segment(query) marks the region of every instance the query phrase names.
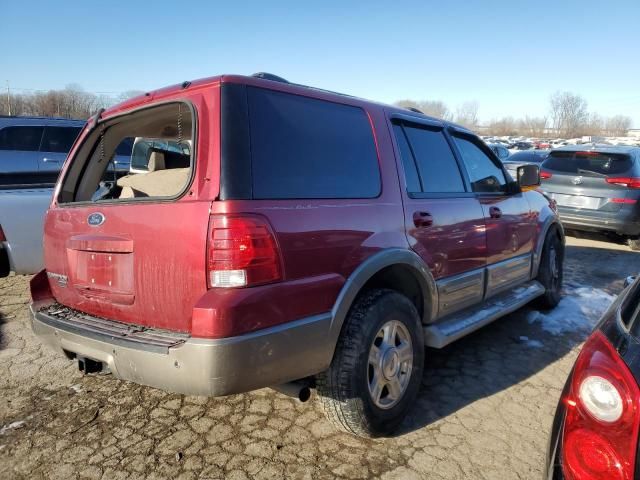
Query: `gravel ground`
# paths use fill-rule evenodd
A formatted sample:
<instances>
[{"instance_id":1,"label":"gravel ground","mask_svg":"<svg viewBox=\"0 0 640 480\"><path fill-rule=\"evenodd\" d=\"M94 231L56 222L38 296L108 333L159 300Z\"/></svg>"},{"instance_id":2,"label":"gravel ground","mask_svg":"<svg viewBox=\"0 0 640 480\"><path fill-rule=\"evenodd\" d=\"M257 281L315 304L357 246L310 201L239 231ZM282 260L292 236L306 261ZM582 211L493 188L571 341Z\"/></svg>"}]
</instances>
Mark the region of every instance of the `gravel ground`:
<instances>
[{"instance_id":1,"label":"gravel ground","mask_svg":"<svg viewBox=\"0 0 640 480\"><path fill-rule=\"evenodd\" d=\"M116 380L110 376L82 377L71 363L39 344L30 330L28 316L28 277L0 278L0 478L103 478L165 478L204 479L289 478L480 479L540 479L551 421L560 392L587 330L573 327L552 335L541 321L531 321L537 314L525 308L440 351L428 350L422 389L413 412L393 438L365 440L333 431L315 401L302 404L267 389L247 394L214 399L176 395ZM565 273L567 303L579 311L578 292L604 296L621 291L623 278L640 270L640 255L619 244L569 237ZM594 321L599 311L586 309L583 317Z\"/></svg>"}]
</instances>

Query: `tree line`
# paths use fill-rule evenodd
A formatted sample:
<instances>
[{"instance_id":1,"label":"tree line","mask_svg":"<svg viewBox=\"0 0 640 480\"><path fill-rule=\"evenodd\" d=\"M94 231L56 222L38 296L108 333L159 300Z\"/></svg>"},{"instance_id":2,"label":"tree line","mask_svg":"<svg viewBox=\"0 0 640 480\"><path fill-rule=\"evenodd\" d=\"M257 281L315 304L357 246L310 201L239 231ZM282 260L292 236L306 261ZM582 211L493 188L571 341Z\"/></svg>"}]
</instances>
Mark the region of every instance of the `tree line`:
<instances>
[{"instance_id":1,"label":"tree line","mask_svg":"<svg viewBox=\"0 0 640 480\"><path fill-rule=\"evenodd\" d=\"M631 127L632 120L629 116L617 115L610 117L604 117L594 112L589 112L587 100L580 95L564 91L558 91L549 98L548 115L539 117L526 115L521 118L507 116L491 120L485 125L481 126L478 117L479 106L477 102L464 102L456 110L452 110L442 101L426 101L403 100L396 102L396 105L405 108L416 108L427 115L457 123L476 131L482 130L483 134L502 136L514 136L574 138L586 135L597 136L626 136L628 131Z\"/></svg>"},{"instance_id":2,"label":"tree line","mask_svg":"<svg viewBox=\"0 0 640 480\"><path fill-rule=\"evenodd\" d=\"M0 97L0 115L57 117L64 118L85 120L102 108L106 108L112 105L142 93L136 90L128 91L118 95L97 94L85 91L82 87L76 84L70 84L63 89L44 91L38 91L31 93L21 93L17 94L4 92Z\"/></svg>"}]
</instances>

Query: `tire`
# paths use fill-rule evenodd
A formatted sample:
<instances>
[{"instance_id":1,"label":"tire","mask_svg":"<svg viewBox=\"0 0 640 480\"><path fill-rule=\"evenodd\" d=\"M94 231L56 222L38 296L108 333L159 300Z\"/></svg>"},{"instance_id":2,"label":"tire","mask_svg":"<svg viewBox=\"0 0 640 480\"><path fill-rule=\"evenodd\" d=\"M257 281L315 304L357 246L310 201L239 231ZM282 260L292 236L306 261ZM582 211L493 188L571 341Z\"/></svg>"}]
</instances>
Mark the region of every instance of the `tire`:
<instances>
[{"instance_id":1,"label":"tire","mask_svg":"<svg viewBox=\"0 0 640 480\"><path fill-rule=\"evenodd\" d=\"M387 289L377 289L366 293L356 301L346 319L329 369L317 377L317 391L326 416L339 429L361 437L375 437L389 434L398 427L412 406L421 384L424 359L424 340L418 312L412 302L406 297L395 291Z\"/></svg>"},{"instance_id":2,"label":"tire","mask_svg":"<svg viewBox=\"0 0 640 480\"><path fill-rule=\"evenodd\" d=\"M627 241L629 247L634 251L640 251L640 238L628 238Z\"/></svg>"},{"instance_id":3,"label":"tire","mask_svg":"<svg viewBox=\"0 0 640 480\"><path fill-rule=\"evenodd\" d=\"M551 309L558 305L561 298L561 293L563 278L564 247L554 228L547 233L543 249L537 279L545 289L545 293L537 299L537 305L543 309Z\"/></svg>"}]
</instances>

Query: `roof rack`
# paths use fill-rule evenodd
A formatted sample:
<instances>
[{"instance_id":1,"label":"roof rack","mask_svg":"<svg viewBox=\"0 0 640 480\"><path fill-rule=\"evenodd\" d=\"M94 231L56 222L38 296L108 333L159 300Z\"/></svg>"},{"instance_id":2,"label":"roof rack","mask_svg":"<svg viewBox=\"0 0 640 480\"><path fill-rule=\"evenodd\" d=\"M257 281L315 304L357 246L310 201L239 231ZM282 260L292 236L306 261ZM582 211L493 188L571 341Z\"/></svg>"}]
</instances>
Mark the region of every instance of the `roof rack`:
<instances>
[{"instance_id":1,"label":"roof rack","mask_svg":"<svg viewBox=\"0 0 640 480\"><path fill-rule=\"evenodd\" d=\"M257 72L252 75L252 77L273 81L284 83L290 83L290 82L283 78L279 76L266 72Z\"/></svg>"},{"instance_id":2,"label":"roof rack","mask_svg":"<svg viewBox=\"0 0 640 480\"><path fill-rule=\"evenodd\" d=\"M411 107L407 107L407 110L417 113L423 114L424 116L424 112L418 109L419 108Z\"/></svg>"}]
</instances>

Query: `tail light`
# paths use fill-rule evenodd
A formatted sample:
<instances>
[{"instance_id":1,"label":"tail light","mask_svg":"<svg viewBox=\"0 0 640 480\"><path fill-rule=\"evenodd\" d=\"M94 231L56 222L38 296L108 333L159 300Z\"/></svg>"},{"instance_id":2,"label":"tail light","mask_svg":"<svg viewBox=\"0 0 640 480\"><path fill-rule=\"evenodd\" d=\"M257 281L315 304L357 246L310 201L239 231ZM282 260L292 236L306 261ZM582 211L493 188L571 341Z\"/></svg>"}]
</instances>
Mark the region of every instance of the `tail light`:
<instances>
[{"instance_id":1,"label":"tail light","mask_svg":"<svg viewBox=\"0 0 640 480\"><path fill-rule=\"evenodd\" d=\"M565 400L567 411L564 428L562 453L563 459L563 471L567 480L631 480L634 476L635 460L639 426L639 412L640 390L633 376L618 354L601 332L596 331L587 341L575 364L569 395Z\"/></svg>"},{"instance_id":2,"label":"tail light","mask_svg":"<svg viewBox=\"0 0 640 480\"><path fill-rule=\"evenodd\" d=\"M621 204L633 204L637 203L637 200L635 199L619 198L612 198L611 201L612 203Z\"/></svg>"},{"instance_id":3,"label":"tail light","mask_svg":"<svg viewBox=\"0 0 640 480\"><path fill-rule=\"evenodd\" d=\"M241 216L211 216L209 224L208 245L208 283L211 288L222 287L226 288L251 286L273 282L282 279L280 255L274 235L266 219L256 215L243 215Z\"/></svg>"},{"instance_id":4,"label":"tail light","mask_svg":"<svg viewBox=\"0 0 640 480\"><path fill-rule=\"evenodd\" d=\"M545 180L551 178L552 176L552 174L551 173L547 171L541 170L540 172L540 176L541 180Z\"/></svg>"},{"instance_id":5,"label":"tail light","mask_svg":"<svg viewBox=\"0 0 640 480\"><path fill-rule=\"evenodd\" d=\"M610 184L620 185L629 188L640 189L640 178L636 177L611 177L606 179L606 182Z\"/></svg>"},{"instance_id":6,"label":"tail light","mask_svg":"<svg viewBox=\"0 0 640 480\"><path fill-rule=\"evenodd\" d=\"M6 241L6 238L1 225L0 226L0 242L2 242Z\"/></svg>"}]
</instances>

